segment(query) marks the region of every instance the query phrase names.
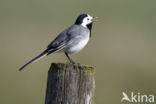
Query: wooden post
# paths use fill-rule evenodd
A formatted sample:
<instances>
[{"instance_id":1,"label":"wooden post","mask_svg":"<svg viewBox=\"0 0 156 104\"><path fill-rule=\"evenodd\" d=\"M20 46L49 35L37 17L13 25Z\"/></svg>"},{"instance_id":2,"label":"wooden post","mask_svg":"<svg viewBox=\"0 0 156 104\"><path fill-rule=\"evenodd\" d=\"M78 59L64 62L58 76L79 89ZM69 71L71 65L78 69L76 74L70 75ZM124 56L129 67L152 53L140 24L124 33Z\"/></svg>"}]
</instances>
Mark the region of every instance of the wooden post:
<instances>
[{"instance_id":1,"label":"wooden post","mask_svg":"<svg viewBox=\"0 0 156 104\"><path fill-rule=\"evenodd\" d=\"M79 64L75 64L75 65L68 63L67 64L61 63L52 63L48 73L47 86L45 102L45 104L94 104L94 96L95 82L94 77L95 69L92 67L87 66L83 66Z\"/></svg>"}]
</instances>

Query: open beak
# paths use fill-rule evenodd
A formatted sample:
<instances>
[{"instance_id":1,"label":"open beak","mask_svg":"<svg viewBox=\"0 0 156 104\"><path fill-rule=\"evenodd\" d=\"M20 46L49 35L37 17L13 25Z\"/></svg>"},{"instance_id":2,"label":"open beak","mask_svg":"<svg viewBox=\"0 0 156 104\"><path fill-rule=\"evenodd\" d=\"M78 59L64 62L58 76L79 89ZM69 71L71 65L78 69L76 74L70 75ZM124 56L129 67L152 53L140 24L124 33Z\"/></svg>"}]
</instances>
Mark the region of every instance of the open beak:
<instances>
[{"instance_id":1,"label":"open beak","mask_svg":"<svg viewBox=\"0 0 156 104\"><path fill-rule=\"evenodd\" d=\"M94 22L98 21L98 17L93 17L92 22Z\"/></svg>"}]
</instances>

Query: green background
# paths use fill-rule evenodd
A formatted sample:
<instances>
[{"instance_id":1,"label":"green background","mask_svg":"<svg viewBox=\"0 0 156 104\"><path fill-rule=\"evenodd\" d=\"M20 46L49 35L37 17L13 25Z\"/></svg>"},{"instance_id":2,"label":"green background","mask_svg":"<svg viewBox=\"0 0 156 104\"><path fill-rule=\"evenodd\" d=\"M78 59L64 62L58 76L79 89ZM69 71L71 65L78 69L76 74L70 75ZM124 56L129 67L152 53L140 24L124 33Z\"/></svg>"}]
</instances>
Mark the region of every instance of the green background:
<instances>
[{"instance_id":1,"label":"green background","mask_svg":"<svg viewBox=\"0 0 156 104\"><path fill-rule=\"evenodd\" d=\"M92 37L87 46L78 54L71 56L74 60L83 64L94 66L96 69L96 87L95 104L121 104L122 93L124 90L129 96L130 92L145 94L152 94L156 96L156 0L81 0L0 0L0 104L44 104L46 86L47 74L49 67L52 62L66 62L68 61L64 54L58 53L47 57L35 63L19 73L18 68L37 55L44 50L49 43L62 31L75 22L75 18L82 13L87 13L93 16L99 17L99 21L93 24Z\"/></svg>"}]
</instances>

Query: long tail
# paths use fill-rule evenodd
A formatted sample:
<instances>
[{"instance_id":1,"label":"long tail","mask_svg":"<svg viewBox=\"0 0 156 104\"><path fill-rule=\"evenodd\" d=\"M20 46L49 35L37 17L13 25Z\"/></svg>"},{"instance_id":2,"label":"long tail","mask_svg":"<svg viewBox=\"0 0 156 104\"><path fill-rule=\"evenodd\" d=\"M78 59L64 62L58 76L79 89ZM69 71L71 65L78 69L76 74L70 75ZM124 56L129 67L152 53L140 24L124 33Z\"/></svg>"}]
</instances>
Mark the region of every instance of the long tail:
<instances>
[{"instance_id":1,"label":"long tail","mask_svg":"<svg viewBox=\"0 0 156 104\"><path fill-rule=\"evenodd\" d=\"M19 71L23 70L24 68L33 63L46 56L47 56L47 50L46 50L40 54L33 59L31 60L20 68Z\"/></svg>"}]
</instances>

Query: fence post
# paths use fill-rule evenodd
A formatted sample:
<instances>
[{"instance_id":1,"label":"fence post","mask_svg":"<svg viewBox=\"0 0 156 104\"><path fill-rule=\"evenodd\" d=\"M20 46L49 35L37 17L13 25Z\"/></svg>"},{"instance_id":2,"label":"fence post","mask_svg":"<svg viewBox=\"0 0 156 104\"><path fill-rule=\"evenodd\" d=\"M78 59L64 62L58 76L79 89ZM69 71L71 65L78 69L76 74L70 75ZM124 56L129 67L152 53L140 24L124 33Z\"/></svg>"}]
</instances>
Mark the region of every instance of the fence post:
<instances>
[{"instance_id":1,"label":"fence post","mask_svg":"<svg viewBox=\"0 0 156 104\"><path fill-rule=\"evenodd\" d=\"M63 64L65 63L52 63L48 73L47 83L46 96L45 100L45 104L94 104L94 98L95 82L94 77L95 69L92 67L87 66L78 64L74 64L74 65L69 63Z\"/></svg>"}]
</instances>

